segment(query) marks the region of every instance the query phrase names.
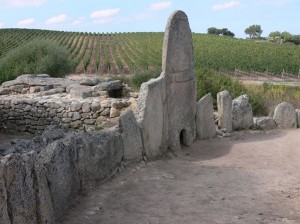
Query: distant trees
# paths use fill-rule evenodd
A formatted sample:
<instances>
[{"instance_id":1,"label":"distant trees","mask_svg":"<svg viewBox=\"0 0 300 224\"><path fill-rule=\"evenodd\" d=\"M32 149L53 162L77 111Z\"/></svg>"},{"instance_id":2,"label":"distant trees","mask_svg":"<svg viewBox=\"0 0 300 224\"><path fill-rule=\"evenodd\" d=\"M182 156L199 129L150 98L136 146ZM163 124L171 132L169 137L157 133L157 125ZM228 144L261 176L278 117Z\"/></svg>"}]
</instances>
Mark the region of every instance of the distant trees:
<instances>
[{"instance_id":1,"label":"distant trees","mask_svg":"<svg viewBox=\"0 0 300 224\"><path fill-rule=\"evenodd\" d=\"M293 35L290 33L286 31L282 32L282 33L278 31L273 31L275 32L271 32L268 37L268 41L272 42L273 43L280 43L290 42L299 45L300 43L300 35Z\"/></svg>"},{"instance_id":2,"label":"distant trees","mask_svg":"<svg viewBox=\"0 0 300 224\"><path fill-rule=\"evenodd\" d=\"M263 30L262 30L260 25L253 25L249 26L248 28L246 28L244 32L248 35L249 35L250 39L259 38L260 38L261 34L262 34Z\"/></svg>"},{"instance_id":3,"label":"distant trees","mask_svg":"<svg viewBox=\"0 0 300 224\"><path fill-rule=\"evenodd\" d=\"M234 37L235 35L235 34L226 28L220 29L219 29L215 27L210 27L209 29L208 27L207 33L210 34L218 35L227 36Z\"/></svg>"}]
</instances>

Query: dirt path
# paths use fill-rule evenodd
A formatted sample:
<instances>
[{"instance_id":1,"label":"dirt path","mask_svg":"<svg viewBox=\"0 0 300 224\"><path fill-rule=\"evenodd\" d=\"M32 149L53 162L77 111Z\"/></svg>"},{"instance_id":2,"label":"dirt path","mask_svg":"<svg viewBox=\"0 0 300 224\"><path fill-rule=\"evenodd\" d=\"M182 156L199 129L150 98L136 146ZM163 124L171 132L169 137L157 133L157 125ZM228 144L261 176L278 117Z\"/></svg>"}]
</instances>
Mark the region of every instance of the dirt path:
<instances>
[{"instance_id":1,"label":"dirt path","mask_svg":"<svg viewBox=\"0 0 300 224\"><path fill-rule=\"evenodd\" d=\"M197 142L191 147L170 156L172 158L133 165L126 167L124 171L111 180L103 184L97 189L83 192L75 204L66 214L59 223L64 224L94 224L98 223L113 224L173 224L177 223L194 224L243 224L300 223L300 129L296 130L248 133L240 132L227 139L218 138L211 140Z\"/></svg>"}]
</instances>

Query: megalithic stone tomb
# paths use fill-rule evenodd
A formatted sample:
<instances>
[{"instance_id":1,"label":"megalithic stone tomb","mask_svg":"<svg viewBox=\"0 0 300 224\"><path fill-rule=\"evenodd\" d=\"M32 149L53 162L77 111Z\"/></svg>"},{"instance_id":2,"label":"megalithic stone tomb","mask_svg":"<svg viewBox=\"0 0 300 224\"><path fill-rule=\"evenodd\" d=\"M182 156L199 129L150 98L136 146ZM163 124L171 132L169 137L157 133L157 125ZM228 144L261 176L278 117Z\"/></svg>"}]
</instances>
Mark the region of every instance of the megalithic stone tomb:
<instances>
[{"instance_id":1,"label":"megalithic stone tomb","mask_svg":"<svg viewBox=\"0 0 300 224\"><path fill-rule=\"evenodd\" d=\"M195 113L196 115L196 77L194 69L194 61L192 39L192 35L187 16L183 11L175 11L169 18L165 32L163 47L162 62L162 74L156 79L152 79L147 82L142 84L138 101L139 119L143 131L143 141L146 155L152 157L157 156L168 149L173 150L181 150L181 144L188 146L192 144L196 136Z\"/></svg>"}]
</instances>

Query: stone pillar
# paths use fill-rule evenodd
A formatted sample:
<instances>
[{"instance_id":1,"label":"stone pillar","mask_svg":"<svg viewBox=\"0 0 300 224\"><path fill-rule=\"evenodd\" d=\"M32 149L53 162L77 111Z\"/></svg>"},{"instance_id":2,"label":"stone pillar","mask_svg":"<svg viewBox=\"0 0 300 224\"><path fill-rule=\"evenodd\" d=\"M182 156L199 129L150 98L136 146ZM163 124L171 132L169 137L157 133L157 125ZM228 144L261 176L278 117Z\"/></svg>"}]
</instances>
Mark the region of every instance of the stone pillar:
<instances>
[{"instance_id":1,"label":"stone pillar","mask_svg":"<svg viewBox=\"0 0 300 224\"><path fill-rule=\"evenodd\" d=\"M166 28L163 47L162 64L162 74L156 79L152 79L147 82L142 84L138 101L139 121L141 125L145 154L150 157L155 157L168 149L177 150L181 150L181 143L187 146L192 144L196 136L196 127L195 123L196 107L196 77L194 69L194 64L192 40L192 34L189 26L188 19L185 13L181 11L175 11L169 18Z\"/></svg>"},{"instance_id":2,"label":"stone pillar","mask_svg":"<svg viewBox=\"0 0 300 224\"><path fill-rule=\"evenodd\" d=\"M274 116L273 118L278 128L282 129L297 128L297 123L296 112L294 108L290 103L284 102L277 105L277 107L275 109Z\"/></svg>"},{"instance_id":3,"label":"stone pillar","mask_svg":"<svg viewBox=\"0 0 300 224\"><path fill-rule=\"evenodd\" d=\"M196 77L194 69L194 60L192 40L192 35L187 16L183 11L175 11L169 18L166 28L163 47L162 64L163 75L166 80L167 98L166 113L168 117L169 148L173 150L181 150L181 144L188 146L192 144L196 136L196 127L195 123L196 107Z\"/></svg>"},{"instance_id":4,"label":"stone pillar","mask_svg":"<svg viewBox=\"0 0 300 224\"><path fill-rule=\"evenodd\" d=\"M220 129L227 129L228 132L232 132L232 99L230 94L226 89L225 91L219 92L217 95L217 102L219 118L219 122L218 124Z\"/></svg>"},{"instance_id":5,"label":"stone pillar","mask_svg":"<svg viewBox=\"0 0 300 224\"><path fill-rule=\"evenodd\" d=\"M212 138L216 136L216 127L213 116L213 103L211 94L210 93L200 99L197 104L196 120L197 132L197 138L200 140Z\"/></svg>"}]
</instances>

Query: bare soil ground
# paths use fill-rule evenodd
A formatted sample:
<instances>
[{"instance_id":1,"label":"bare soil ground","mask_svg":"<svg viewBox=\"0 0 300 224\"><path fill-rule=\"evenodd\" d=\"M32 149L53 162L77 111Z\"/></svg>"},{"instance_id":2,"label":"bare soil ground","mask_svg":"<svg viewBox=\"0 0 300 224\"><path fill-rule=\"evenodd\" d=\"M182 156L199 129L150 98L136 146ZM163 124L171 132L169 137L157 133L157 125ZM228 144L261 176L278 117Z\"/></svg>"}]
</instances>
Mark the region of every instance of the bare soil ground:
<instances>
[{"instance_id":1,"label":"bare soil ground","mask_svg":"<svg viewBox=\"0 0 300 224\"><path fill-rule=\"evenodd\" d=\"M71 207L60 221L59 224L94 224L98 223L113 224L173 224L177 223L196 224L263 224L280 223L291 224L300 223L300 129L295 130L278 130L267 132L256 131L235 133L231 138L217 138L209 140L195 142L191 148L183 148L182 151L170 154L160 160L144 162L128 166L119 174L110 180L102 184L96 189L91 189L83 191L72 208Z\"/></svg>"}]
</instances>

